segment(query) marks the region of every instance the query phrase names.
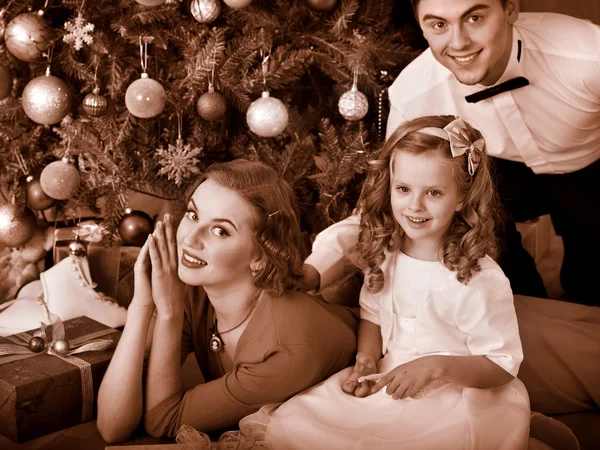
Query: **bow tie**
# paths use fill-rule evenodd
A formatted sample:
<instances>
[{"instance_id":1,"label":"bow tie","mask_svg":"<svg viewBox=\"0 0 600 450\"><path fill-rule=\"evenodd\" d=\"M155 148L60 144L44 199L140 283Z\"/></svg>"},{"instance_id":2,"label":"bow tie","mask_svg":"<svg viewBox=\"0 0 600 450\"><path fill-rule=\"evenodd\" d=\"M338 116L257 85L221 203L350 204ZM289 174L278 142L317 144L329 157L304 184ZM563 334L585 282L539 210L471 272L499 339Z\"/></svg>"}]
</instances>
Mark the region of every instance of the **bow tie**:
<instances>
[{"instance_id":1,"label":"bow tie","mask_svg":"<svg viewBox=\"0 0 600 450\"><path fill-rule=\"evenodd\" d=\"M525 77L520 76L483 90L467 96L466 95L465 100L469 103L476 103L480 101L491 97L501 93L509 91L529 85L529 81Z\"/></svg>"}]
</instances>

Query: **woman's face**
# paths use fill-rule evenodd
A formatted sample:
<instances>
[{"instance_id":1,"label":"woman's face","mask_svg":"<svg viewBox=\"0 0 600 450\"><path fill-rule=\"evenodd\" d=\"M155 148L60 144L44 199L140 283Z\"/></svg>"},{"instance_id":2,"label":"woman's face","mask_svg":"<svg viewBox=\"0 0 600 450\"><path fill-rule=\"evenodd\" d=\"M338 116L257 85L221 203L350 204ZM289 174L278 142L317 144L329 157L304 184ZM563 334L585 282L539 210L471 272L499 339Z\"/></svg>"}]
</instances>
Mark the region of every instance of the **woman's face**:
<instances>
[{"instance_id":1,"label":"woman's face","mask_svg":"<svg viewBox=\"0 0 600 450\"><path fill-rule=\"evenodd\" d=\"M237 193L208 179L197 188L191 198L184 217L177 230L177 240L179 264L178 273L182 281L191 286L211 286L229 284L235 281L251 278L251 264L256 261L256 249L252 237L255 220L253 207Z\"/></svg>"}]
</instances>

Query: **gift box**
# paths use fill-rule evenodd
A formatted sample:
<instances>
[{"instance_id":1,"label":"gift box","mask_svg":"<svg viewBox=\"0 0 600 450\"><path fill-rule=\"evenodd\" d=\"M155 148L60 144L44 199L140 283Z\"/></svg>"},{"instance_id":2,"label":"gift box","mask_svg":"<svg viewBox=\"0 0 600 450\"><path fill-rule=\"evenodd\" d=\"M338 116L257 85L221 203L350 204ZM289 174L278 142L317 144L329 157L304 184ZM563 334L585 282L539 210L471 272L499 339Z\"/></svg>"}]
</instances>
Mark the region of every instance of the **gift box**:
<instances>
[{"instance_id":1,"label":"gift box","mask_svg":"<svg viewBox=\"0 0 600 450\"><path fill-rule=\"evenodd\" d=\"M80 239L87 248L87 255L91 278L97 286L96 290L116 300L121 306L128 307L133 297L134 285L134 274L133 269L141 247L121 246L119 241L108 247L102 242L89 241L89 236L84 233ZM54 265L70 255L69 245L81 234L79 226L70 228L59 228L55 230L53 257Z\"/></svg>"},{"instance_id":2,"label":"gift box","mask_svg":"<svg viewBox=\"0 0 600 450\"><path fill-rule=\"evenodd\" d=\"M545 215L534 219L517 223L517 229L521 235L523 247L531 254L537 264L542 260L550 248L551 244L551 238L555 235L551 219L549 215Z\"/></svg>"},{"instance_id":3,"label":"gift box","mask_svg":"<svg viewBox=\"0 0 600 450\"><path fill-rule=\"evenodd\" d=\"M121 333L85 316L63 322L52 320L52 326L0 338L0 381L0 433L13 441L21 442L91 420L96 416L96 400L99 387ZM43 336L49 344L38 354L30 350L28 344L32 338ZM69 343L65 353L64 341ZM53 345L62 337L62 343Z\"/></svg>"}]
</instances>

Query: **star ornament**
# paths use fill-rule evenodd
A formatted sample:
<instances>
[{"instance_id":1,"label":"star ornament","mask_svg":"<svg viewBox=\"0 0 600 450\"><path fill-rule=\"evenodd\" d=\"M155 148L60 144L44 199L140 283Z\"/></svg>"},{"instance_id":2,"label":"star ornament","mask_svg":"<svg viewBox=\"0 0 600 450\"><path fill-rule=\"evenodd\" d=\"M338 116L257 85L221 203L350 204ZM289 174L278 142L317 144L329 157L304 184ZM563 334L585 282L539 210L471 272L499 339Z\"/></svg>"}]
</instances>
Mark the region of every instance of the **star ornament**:
<instances>
[{"instance_id":1,"label":"star ornament","mask_svg":"<svg viewBox=\"0 0 600 450\"><path fill-rule=\"evenodd\" d=\"M183 140L178 138L175 145L169 144L167 150L160 146L156 151L156 156L161 167L157 174L162 175L166 175L169 180L173 180L178 186L194 175L201 173L197 166L200 162L197 157L201 155L203 148L193 147L189 144L185 144Z\"/></svg>"},{"instance_id":2,"label":"star ornament","mask_svg":"<svg viewBox=\"0 0 600 450\"><path fill-rule=\"evenodd\" d=\"M93 42L93 37L91 33L94 31L95 25L91 23L86 22L80 12L78 14L74 21L69 21L64 24L64 28L68 31L63 37L63 41L67 43L73 44L74 48L78 51L82 48L84 44L91 45Z\"/></svg>"}]
</instances>

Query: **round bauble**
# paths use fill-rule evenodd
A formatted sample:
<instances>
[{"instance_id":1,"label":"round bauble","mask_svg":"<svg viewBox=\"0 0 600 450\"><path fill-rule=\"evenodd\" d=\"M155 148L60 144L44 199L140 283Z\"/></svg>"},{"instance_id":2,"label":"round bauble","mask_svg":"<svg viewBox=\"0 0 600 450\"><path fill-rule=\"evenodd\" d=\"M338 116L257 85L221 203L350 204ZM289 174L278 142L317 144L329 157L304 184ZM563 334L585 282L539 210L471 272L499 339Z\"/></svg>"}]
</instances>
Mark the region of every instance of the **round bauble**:
<instances>
[{"instance_id":1,"label":"round bauble","mask_svg":"<svg viewBox=\"0 0 600 450\"><path fill-rule=\"evenodd\" d=\"M344 118L350 121L359 120L365 116L368 110L368 98L362 93L354 88L346 92L340 97L338 104L339 111Z\"/></svg>"},{"instance_id":2,"label":"round bauble","mask_svg":"<svg viewBox=\"0 0 600 450\"><path fill-rule=\"evenodd\" d=\"M142 247L151 233L152 233L154 225L151 217L143 211L135 210L132 211L128 209L119 224L119 234L125 244Z\"/></svg>"},{"instance_id":3,"label":"round bauble","mask_svg":"<svg viewBox=\"0 0 600 450\"><path fill-rule=\"evenodd\" d=\"M43 52L49 48L56 36L56 34L49 24L45 21L39 13L27 13L16 16L7 26L5 32L5 43L10 53L19 59L29 62L35 61L41 57Z\"/></svg>"},{"instance_id":4,"label":"round bauble","mask_svg":"<svg viewBox=\"0 0 600 450\"><path fill-rule=\"evenodd\" d=\"M42 188L40 180L32 177L28 177L27 192L27 203L30 208L34 210L44 210L49 208L53 206L56 200L47 195Z\"/></svg>"},{"instance_id":5,"label":"round bauble","mask_svg":"<svg viewBox=\"0 0 600 450\"><path fill-rule=\"evenodd\" d=\"M80 240L76 240L71 242L68 247L69 251L69 254L75 257L83 257L87 255L87 248L85 244L85 243Z\"/></svg>"},{"instance_id":6,"label":"round bauble","mask_svg":"<svg viewBox=\"0 0 600 450\"><path fill-rule=\"evenodd\" d=\"M332 9L336 6L337 2L337 0L307 0L307 3L311 9L318 11L327 11Z\"/></svg>"},{"instance_id":7,"label":"round bauble","mask_svg":"<svg viewBox=\"0 0 600 450\"><path fill-rule=\"evenodd\" d=\"M219 0L191 0L189 6L191 15L193 16L195 20L201 23L209 23L215 20L219 15L221 11L221 8Z\"/></svg>"},{"instance_id":8,"label":"round bauble","mask_svg":"<svg viewBox=\"0 0 600 450\"><path fill-rule=\"evenodd\" d=\"M166 96L163 86L158 82L148 77L147 73L142 73L141 78L133 82L127 89L125 97L126 106L131 114L139 118L151 118L156 116L162 112L166 103Z\"/></svg>"},{"instance_id":9,"label":"round bauble","mask_svg":"<svg viewBox=\"0 0 600 450\"><path fill-rule=\"evenodd\" d=\"M145 6L159 6L165 3L167 1L165 0L134 0L139 4Z\"/></svg>"},{"instance_id":10,"label":"round bauble","mask_svg":"<svg viewBox=\"0 0 600 450\"><path fill-rule=\"evenodd\" d=\"M279 99L271 97L268 91L264 91L261 97L253 102L247 110L246 119L250 130L262 137L273 137L281 133L287 126L289 117L288 112L286 107Z\"/></svg>"},{"instance_id":11,"label":"round bauble","mask_svg":"<svg viewBox=\"0 0 600 450\"><path fill-rule=\"evenodd\" d=\"M99 93L100 92L99 88L95 87L92 93L87 94L83 101L83 108L86 113L91 116L96 117L103 115L107 110L108 103L106 98Z\"/></svg>"},{"instance_id":12,"label":"round bauble","mask_svg":"<svg viewBox=\"0 0 600 450\"><path fill-rule=\"evenodd\" d=\"M35 353L39 353L43 351L45 347L45 342L41 337L35 336L30 339L28 346L31 351Z\"/></svg>"},{"instance_id":13,"label":"round bauble","mask_svg":"<svg viewBox=\"0 0 600 450\"><path fill-rule=\"evenodd\" d=\"M53 344L52 349L54 352L60 355L65 355L69 352L70 348L70 345L68 341L61 339L62 340L58 340Z\"/></svg>"},{"instance_id":14,"label":"round bauble","mask_svg":"<svg viewBox=\"0 0 600 450\"><path fill-rule=\"evenodd\" d=\"M11 94L13 85L13 76L12 72L10 68L0 64L0 100L7 98Z\"/></svg>"},{"instance_id":15,"label":"round bauble","mask_svg":"<svg viewBox=\"0 0 600 450\"><path fill-rule=\"evenodd\" d=\"M214 92L206 92L200 96L197 102L197 110L199 115L205 120L210 121L214 121L222 119L226 113L227 105L225 98L222 94L212 91Z\"/></svg>"},{"instance_id":16,"label":"round bauble","mask_svg":"<svg viewBox=\"0 0 600 450\"><path fill-rule=\"evenodd\" d=\"M251 0L223 0L224 3L231 8L235 9L239 9L247 6L253 1Z\"/></svg>"},{"instance_id":17,"label":"round bauble","mask_svg":"<svg viewBox=\"0 0 600 450\"><path fill-rule=\"evenodd\" d=\"M0 205L0 245L13 248L21 246L30 240L35 230L36 224L36 220L34 215L29 208L19 207L12 203Z\"/></svg>"},{"instance_id":18,"label":"round bauble","mask_svg":"<svg viewBox=\"0 0 600 450\"><path fill-rule=\"evenodd\" d=\"M59 78L52 75L48 72L44 75L40 76L33 79L27 84L22 94L22 106L27 116L36 123L44 125L49 125L58 123L70 112L72 103L72 94L70 89L66 83Z\"/></svg>"},{"instance_id":19,"label":"round bauble","mask_svg":"<svg viewBox=\"0 0 600 450\"><path fill-rule=\"evenodd\" d=\"M54 161L44 168L40 177L40 183L43 190L48 196L57 200L64 200L70 198L79 187L81 180L80 174L74 165L69 162L65 157L60 161Z\"/></svg>"}]
</instances>

